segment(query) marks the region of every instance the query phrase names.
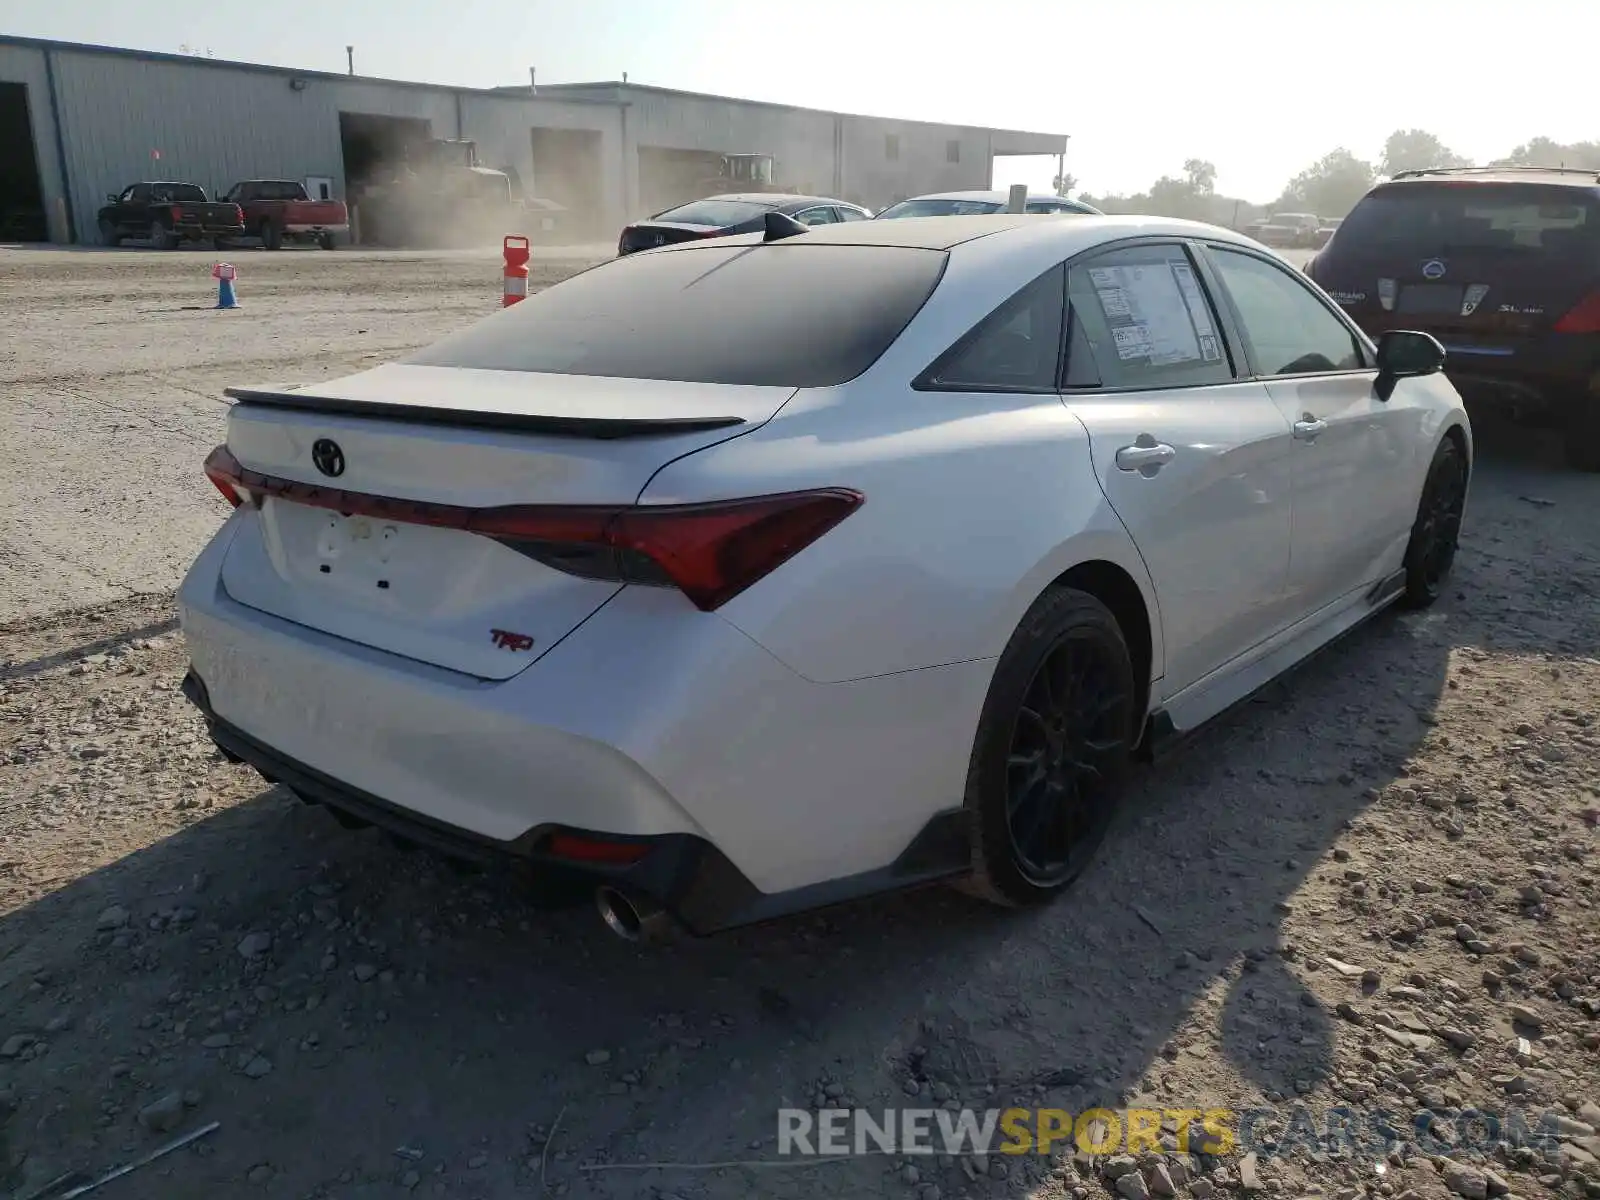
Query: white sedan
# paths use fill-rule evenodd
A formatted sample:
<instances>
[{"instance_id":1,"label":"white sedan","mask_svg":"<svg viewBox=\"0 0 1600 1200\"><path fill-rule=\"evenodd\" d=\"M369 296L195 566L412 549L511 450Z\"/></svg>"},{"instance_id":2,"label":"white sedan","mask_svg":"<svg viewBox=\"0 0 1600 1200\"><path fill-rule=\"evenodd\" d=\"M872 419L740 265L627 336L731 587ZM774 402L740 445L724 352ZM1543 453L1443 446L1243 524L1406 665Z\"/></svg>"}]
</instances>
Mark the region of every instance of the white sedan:
<instances>
[{"instance_id":1,"label":"white sedan","mask_svg":"<svg viewBox=\"0 0 1600 1200\"><path fill-rule=\"evenodd\" d=\"M1308 279L1237 233L1181 221L1099 216L1061 222L1002 215L863 222L812 229L776 218L760 233L643 252L589 269L394 364L294 389L234 389L226 439L205 470L235 510L187 575L179 600L193 667L184 684L223 750L349 822L372 822L457 854L503 856L592 878L603 916L624 937L680 926L700 935L891 888L951 880L1005 905L1045 901L1079 876L1108 826L1129 761L1206 721L1393 601L1420 607L1438 598L1452 563L1473 459L1470 425L1432 337L1395 331L1374 346Z\"/></svg>"}]
</instances>

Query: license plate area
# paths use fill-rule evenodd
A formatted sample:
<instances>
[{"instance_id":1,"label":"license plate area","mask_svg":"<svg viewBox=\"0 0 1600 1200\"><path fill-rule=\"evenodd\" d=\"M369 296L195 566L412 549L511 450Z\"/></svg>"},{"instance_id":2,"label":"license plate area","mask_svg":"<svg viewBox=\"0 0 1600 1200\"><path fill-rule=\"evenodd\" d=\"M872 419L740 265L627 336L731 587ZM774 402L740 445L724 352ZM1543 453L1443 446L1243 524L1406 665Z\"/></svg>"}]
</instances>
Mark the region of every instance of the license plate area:
<instances>
[{"instance_id":1,"label":"license plate area","mask_svg":"<svg viewBox=\"0 0 1600 1200\"><path fill-rule=\"evenodd\" d=\"M1424 315L1459 315L1463 301L1463 288L1458 285L1436 284L1414 284L1401 287L1397 311L1403 314Z\"/></svg>"},{"instance_id":2,"label":"license plate area","mask_svg":"<svg viewBox=\"0 0 1600 1200\"><path fill-rule=\"evenodd\" d=\"M316 531L311 574L314 580L321 579L345 592L390 592L394 590L397 560L405 536L398 524L374 520L363 516L347 516L334 512L320 511L315 514L320 526Z\"/></svg>"}]
</instances>

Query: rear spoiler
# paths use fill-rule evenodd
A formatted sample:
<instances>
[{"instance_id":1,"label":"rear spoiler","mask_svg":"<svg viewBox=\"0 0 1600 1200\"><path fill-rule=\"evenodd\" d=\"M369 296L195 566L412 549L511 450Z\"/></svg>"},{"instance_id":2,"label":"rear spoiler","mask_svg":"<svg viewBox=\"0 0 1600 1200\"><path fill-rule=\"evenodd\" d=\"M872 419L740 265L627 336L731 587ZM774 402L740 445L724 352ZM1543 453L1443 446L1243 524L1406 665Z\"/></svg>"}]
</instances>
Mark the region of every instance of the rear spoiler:
<instances>
[{"instance_id":1,"label":"rear spoiler","mask_svg":"<svg viewBox=\"0 0 1600 1200\"><path fill-rule=\"evenodd\" d=\"M637 418L593 418L431 406L414 403L373 401L323 396L296 390L231 387L224 389L224 396L246 406L269 407L326 415L340 415L423 424L593 439L613 439L655 437L724 428L744 424L744 418L736 416Z\"/></svg>"}]
</instances>

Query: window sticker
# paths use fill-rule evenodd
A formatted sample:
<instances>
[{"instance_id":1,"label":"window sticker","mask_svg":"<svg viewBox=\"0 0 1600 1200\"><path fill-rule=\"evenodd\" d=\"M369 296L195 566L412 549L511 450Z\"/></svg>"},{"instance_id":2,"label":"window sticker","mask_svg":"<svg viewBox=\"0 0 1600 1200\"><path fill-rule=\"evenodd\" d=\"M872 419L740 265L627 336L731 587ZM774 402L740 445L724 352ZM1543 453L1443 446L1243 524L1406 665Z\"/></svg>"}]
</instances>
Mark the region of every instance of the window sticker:
<instances>
[{"instance_id":1,"label":"window sticker","mask_svg":"<svg viewBox=\"0 0 1600 1200\"><path fill-rule=\"evenodd\" d=\"M1181 293L1197 335L1202 359L1206 361L1218 361L1221 357L1220 344L1204 297L1190 265L1173 262L1170 268Z\"/></svg>"},{"instance_id":2,"label":"window sticker","mask_svg":"<svg viewBox=\"0 0 1600 1200\"><path fill-rule=\"evenodd\" d=\"M1204 332L1210 337L1208 356L1175 270L1167 263L1111 268L1091 268L1089 274L1110 327L1120 360L1146 359L1151 366L1166 366L1221 356L1208 318Z\"/></svg>"}]
</instances>

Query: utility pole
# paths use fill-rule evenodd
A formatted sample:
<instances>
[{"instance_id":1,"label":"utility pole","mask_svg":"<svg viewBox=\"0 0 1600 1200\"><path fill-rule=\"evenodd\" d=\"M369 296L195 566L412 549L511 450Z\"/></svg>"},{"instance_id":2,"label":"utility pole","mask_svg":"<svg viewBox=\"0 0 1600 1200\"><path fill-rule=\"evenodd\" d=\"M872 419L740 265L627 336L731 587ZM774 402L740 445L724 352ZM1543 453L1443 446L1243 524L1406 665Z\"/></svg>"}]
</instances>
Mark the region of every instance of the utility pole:
<instances>
[{"instance_id":1,"label":"utility pole","mask_svg":"<svg viewBox=\"0 0 1600 1200\"><path fill-rule=\"evenodd\" d=\"M353 55L353 46L348 44L346 48L347 54L347 67L349 75L354 76Z\"/></svg>"},{"instance_id":2,"label":"utility pole","mask_svg":"<svg viewBox=\"0 0 1600 1200\"><path fill-rule=\"evenodd\" d=\"M530 94L537 94L536 72L536 68L530 66L529 70L530 76Z\"/></svg>"}]
</instances>

